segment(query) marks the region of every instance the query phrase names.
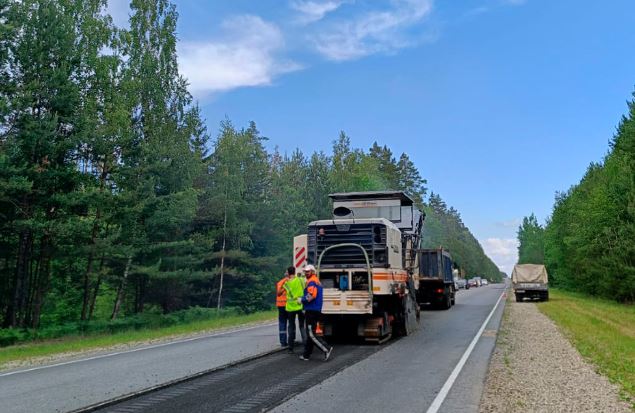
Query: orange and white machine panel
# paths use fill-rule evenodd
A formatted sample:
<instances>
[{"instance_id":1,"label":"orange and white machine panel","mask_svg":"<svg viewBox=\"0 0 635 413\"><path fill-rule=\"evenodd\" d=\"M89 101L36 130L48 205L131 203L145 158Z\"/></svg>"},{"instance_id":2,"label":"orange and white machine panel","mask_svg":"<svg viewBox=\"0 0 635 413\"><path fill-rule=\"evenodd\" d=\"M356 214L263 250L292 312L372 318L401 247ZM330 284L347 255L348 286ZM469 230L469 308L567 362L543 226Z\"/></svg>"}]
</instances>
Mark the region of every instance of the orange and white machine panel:
<instances>
[{"instance_id":1,"label":"orange and white machine panel","mask_svg":"<svg viewBox=\"0 0 635 413\"><path fill-rule=\"evenodd\" d=\"M372 270L372 292L368 290L351 290L349 284L349 289L342 290L337 288L323 288L323 299L324 297L322 312L324 314L372 314L373 310L372 304L373 300L373 296L382 295L397 295L405 292L407 287L408 275L407 271L399 269L382 269L376 268ZM337 270L325 270L324 273L335 272L352 279L353 273L367 272L359 269Z\"/></svg>"},{"instance_id":2,"label":"orange and white machine panel","mask_svg":"<svg viewBox=\"0 0 635 413\"><path fill-rule=\"evenodd\" d=\"M294 237L293 242L293 262L297 272L301 272L306 265L308 264L307 260L308 254L308 238L307 234L303 234Z\"/></svg>"},{"instance_id":3,"label":"orange and white machine panel","mask_svg":"<svg viewBox=\"0 0 635 413\"><path fill-rule=\"evenodd\" d=\"M407 287L408 278L408 274L406 270L398 269L373 269L372 282L373 295L387 295L396 294Z\"/></svg>"}]
</instances>

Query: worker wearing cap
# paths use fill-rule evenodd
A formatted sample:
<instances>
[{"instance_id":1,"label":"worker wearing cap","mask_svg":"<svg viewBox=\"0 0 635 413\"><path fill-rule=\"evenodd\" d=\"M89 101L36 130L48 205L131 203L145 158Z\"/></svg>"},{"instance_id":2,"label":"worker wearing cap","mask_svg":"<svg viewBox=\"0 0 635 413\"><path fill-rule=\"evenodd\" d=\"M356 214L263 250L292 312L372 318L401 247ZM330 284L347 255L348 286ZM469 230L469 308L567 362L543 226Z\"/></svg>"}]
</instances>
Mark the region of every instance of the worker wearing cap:
<instances>
[{"instance_id":1,"label":"worker wearing cap","mask_svg":"<svg viewBox=\"0 0 635 413\"><path fill-rule=\"evenodd\" d=\"M278 309L279 333L279 338L281 347L287 347L288 344L287 339L287 332L288 314L286 310L287 299L287 295L286 291L284 287L285 283L290 279L289 276L288 270L287 270L284 277L277 282L276 289L277 296L276 299L276 305Z\"/></svg>"},{"instance_id":2,"label":"worker wearing cap","mask_svg":"<svg viewBox=\"0 0 635 413\"><path fill-rule=\"evenodd\" d=\"M291 354L293 351L296 334L296 317L298 322L303 345L306 341L305 320L303 309L303 304L297 300L303 296L306 280L304 277L296 276L296 270L294 266L290 266L287 271L289 275L289 280L284 285L286 292L287 299L286 304L286 309L288 317L288 349Z\"/></svg>"},{"instance_id":3,"label":"worker wearing cap","mask_svg":"<svg viewBox=\"0 0 635 413\"><path fill-rule=\"evenodd\" d=\"M308 265L304 268L304 272L307 278L303 297L297 300L303 304L305 312L305 322L307 337L306 343L304 348L304 352L300 359L308 361L312 353L314 344L324 353L324 361L328 360L333 348L326 343L323 339L315 334L318 322L320 319L322 307L322 287L316 273L316 268L312 265Z\"/></svg>"}]
</instances>

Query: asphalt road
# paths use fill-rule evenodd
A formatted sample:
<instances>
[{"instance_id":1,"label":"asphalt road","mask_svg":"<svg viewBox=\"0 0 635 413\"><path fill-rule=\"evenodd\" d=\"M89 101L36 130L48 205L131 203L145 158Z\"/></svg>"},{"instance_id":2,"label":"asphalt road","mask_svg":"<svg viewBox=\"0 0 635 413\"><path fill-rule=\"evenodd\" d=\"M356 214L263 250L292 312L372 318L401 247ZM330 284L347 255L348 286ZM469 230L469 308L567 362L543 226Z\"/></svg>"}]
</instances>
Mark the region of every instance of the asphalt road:
<instances>
[{"instance_id":1,"label":"asphalt road","mask_svg":"<svg viewBox=\"0 0 635 413\"><path fill-rule=\"evenodd\" d=\"M313 404L319 405L319 411L330 412L340 411L361 412L427 412L435 399L483 325L506 287L502 284L493 284L488 286L461 291L453 308L446 311L422 311L422 327L413 335L402 339L349 368L344 370L309 390L294 397L276 408L274 412L298 412ZM504 303L503 298L479 336L472 351L445 398L441 400L439 412L477 412L489 361L495 342L495 336L500 324Z\"/></svg>"},{"instance_id":2,"label":"asphalt road","mask_svg":"<svg viewBox=\"0 0 635 413\"><path fill-rule=\"evenodd\" d=\"M190 412L194 413L213 412L241 413L260 412L276 406L288 397L300 392L308 390L316 384L377 352L381 349L375 345L338 344L338 357L328 362L318 361L310 364L298 358L298 352L292 356L285 351L225 369L154 392L98 410L99 413L157 413Z\"/></svg>"},{"instance_id":3,"label":"asphalt road","mask_svg":"<svg viewBox=\"0 0 635 413\"><path fill-rule=\"evenodd\" d=\"M414 334L381 346L358 344L336 344L333 359L325 363L317 357L308 362L300 361L297 356L279 352L107 407L104 411L118 412L225 411L237 413L274 408L276 412L314 411L413 412L473 412L477 410L504 303L500 298L505 288L500 284L458 292L456 306L447 311L423 311L421 328ZM73 410L157 385L275 349L277 338L275 325L268 325L171 344L140 349L26 371L0 373L0 397L3 412L49 412ZM473 351L467 356L466 350L471 347ZM497 311L491 311L499 300Z\"/></svg>"},{"instance_id":4,"label":"asphalt road","mask_svg":"<svg viewBox=\"0 0 635 413\"><path fill-rule=\"evenodd\" d=\"M271 324L231 332L219 333L164 345L147 346L124 352L98 354L86 359L79 359L61 364L0 373L0 412L6 413L66 412L151 387L266 352L277 348L277 327Z\"/></svg>"}]
</instances>

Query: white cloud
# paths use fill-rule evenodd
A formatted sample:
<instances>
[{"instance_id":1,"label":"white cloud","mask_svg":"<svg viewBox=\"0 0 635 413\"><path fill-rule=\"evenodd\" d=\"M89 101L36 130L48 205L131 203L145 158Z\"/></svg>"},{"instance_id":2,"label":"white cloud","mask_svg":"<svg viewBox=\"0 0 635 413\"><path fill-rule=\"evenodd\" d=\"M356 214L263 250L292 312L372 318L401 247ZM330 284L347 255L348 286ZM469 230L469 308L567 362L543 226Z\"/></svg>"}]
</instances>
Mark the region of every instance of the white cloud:
<instances>
[{"instance_id":1,"label":"white cloud","mask_svg":"<svg viewBox=\"0 0 635 413\"><path fill-rule=\"evenodd\" d=\"M318 21L325 17L327 14L336 10L344 3L344 0L329 0L325 1L307 0L292 0L289 6L300 13L298 20L301 23L306 24Z\"/></svg>"},{"instance_id":2,"label":"white cloud","mask_svg":"<svg viewBox=\"0 0 635 413\"><path fill-rule=\"evenodd\" d=\"M527 1L525 0L502 0L502 3L509 5L517 6L520 5L524 4Z\"/></svg>"},{"instance_id":3,"label":"white cloud","mask_svg":"<svg viewBox=\"0 0 635 413\"><path fill-rule=\"evenodd\" d=\"M481 240L481 244L485 252L494 262L500 269L510 275L514 265L518 262L518 241L514 238L488 238L484 240Z\"/></svg>"},{"instance_id":4,"label":"white cloud","mask_svg":"<svg viewBox=\"0 0 635 413\"><path fill-rule=\"evenodd\" d=\"M403 31L419 22L432 11L432 0L391 0L391 8L381 11L370 11L348 20L336 21L313 38L317 50L329 60L342 61L354 59L380 52L389 52L412 45L413 41L406 36Z\"/></svg>"},{"instance_id":5,"label":"white cloud","mask_svg":"<svg viewBox=\"0 0 635 413\"><path fill-rule=\"evenodd\" d=\"M522 219L520 218L515 218L508 220L495 222L495 225L505 228L512 228L517 229L522 223Z\"/></svg>"},{"instance_id":6,"label":"white cloud","mask_svg":"<svg viewBox=\"0 0 635 413\"><path fill-rule=\"evenodd\" d=\"M300 69L299 64L279 58L279 54L284 48L284 37L277 25L265 21L258 16L244 15L230 18L222 23L223 34L220 38L202 42L180 42L179 47L179 56L180 70L190 83L190 92L199 97L215 92L225 91L239 87L269 85L276 76Z\"/></svg>"}]
</instances>

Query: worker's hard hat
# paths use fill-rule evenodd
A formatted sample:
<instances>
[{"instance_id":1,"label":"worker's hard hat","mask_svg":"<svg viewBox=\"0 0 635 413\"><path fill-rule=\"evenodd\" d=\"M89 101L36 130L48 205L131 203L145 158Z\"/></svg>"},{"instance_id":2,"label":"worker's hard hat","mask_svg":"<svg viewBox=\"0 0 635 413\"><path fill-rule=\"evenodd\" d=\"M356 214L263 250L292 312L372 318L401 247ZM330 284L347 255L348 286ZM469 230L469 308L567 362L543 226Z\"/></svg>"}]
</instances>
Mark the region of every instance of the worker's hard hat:
<instances>
[{"instance_id":1,"label":"worker's hard hat","mask_svg":"<svg viewBox=\"0 0 635 413\"><path fill-rule=\"evenodd\" d=\"M313 265L309 264L310 265L306 265L303 270L305 273L313 271L314 273L316 270L316 269Z\"/></svg>"}]
</instances>

